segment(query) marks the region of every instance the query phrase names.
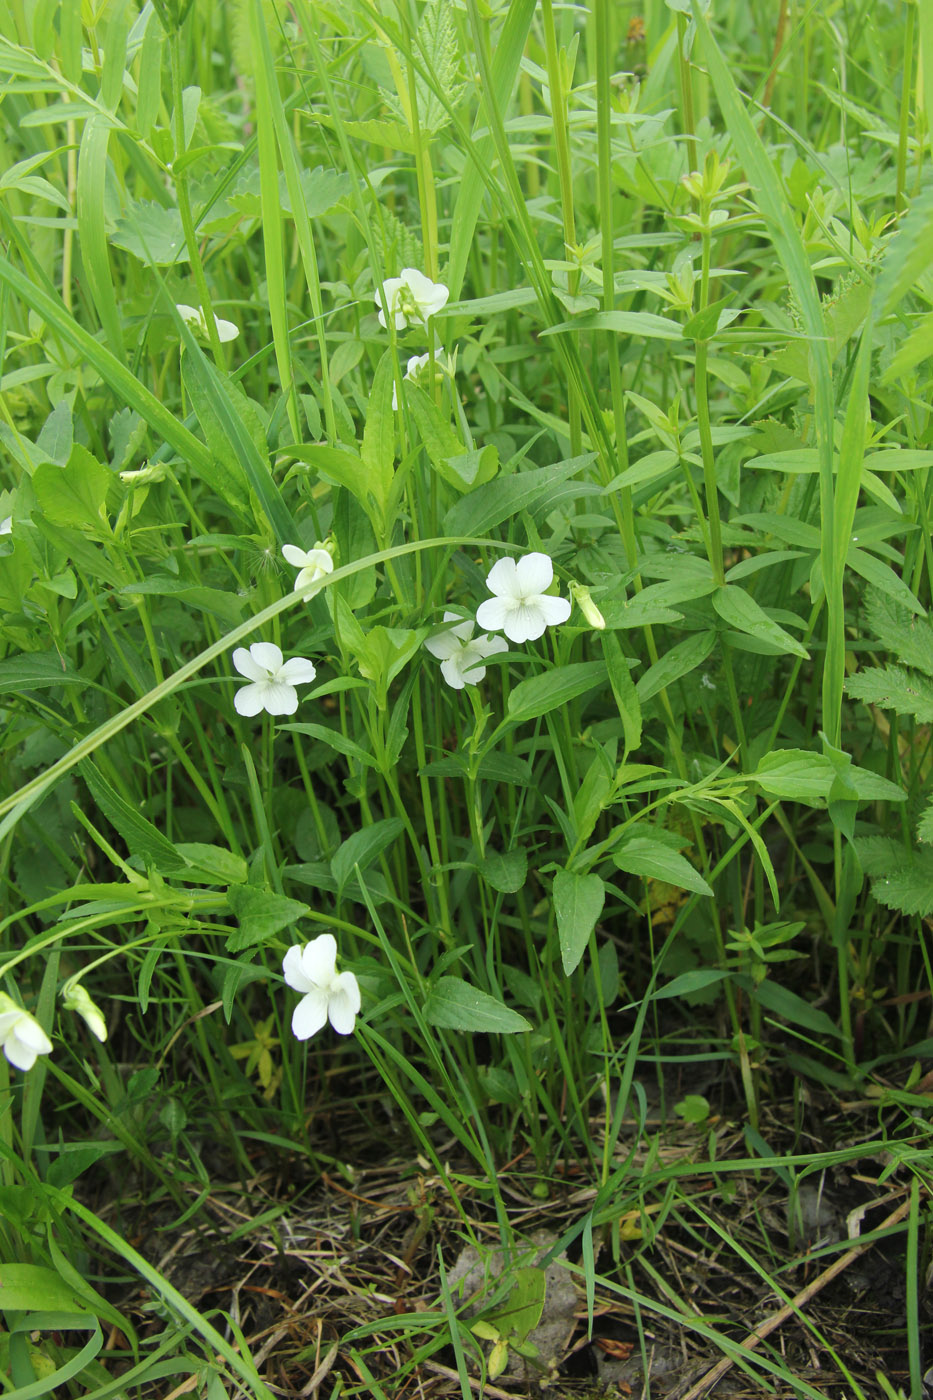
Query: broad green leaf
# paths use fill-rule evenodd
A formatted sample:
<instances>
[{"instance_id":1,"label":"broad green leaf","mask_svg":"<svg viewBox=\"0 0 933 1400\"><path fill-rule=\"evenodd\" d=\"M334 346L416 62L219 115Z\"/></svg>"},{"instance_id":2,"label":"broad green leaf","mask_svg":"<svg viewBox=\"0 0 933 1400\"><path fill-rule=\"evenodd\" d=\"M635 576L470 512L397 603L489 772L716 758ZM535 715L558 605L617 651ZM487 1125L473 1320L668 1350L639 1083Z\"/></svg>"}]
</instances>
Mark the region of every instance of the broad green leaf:
<instances>
[{"instance_id":1,"label":"broad green leaf","mask_svg":"<svg viewBox=\"0 0 933 1400\"><path fill-rule=\"evenodd\" d=\"M520 683L510 692L508 703L508 719L515 723L520 723L550 712L604 683L607 675L605 662L581 662L555 668Z\"/></svg>"},{"instance_id":2,"label":"broad green leaf","mask_svg":"<svg viewBox=\"0 0 933 1400\"><path fill-rule=\"evenodd\" d=\"M419 385L412 383L406 388L406 402L415 420L424 446L432 465L442 479L461 493L483 485L492 479L498 468L498 454L495 449L469 450L451 427L447 417Z\"/></svg>"},{"instance_id":3,"label":"broad green leaf","mask_svg":"<svg viewBox=\"0 0 933 1400\"><path fill-rule=\"evenodd\" d=\"M188 581L170 576L155 574L123 587L119 592L132 596L172 596L193 609L211 614L219 618L229 627L233 627L243 620L244 600L235 593L197 585Z\"/></svg>"},{"instance_id":4,"label":"broad green leaf","mask_svg":"<svg viewBox=\"0 0 933 1400\"><path fill-rule=\"evenodd\" d=\"M43 425L36 442L36 449L43 461L55 463L62 467L66 466L71 455L74 437L72 409L68 401L63 399L55 407Z\"/></svg>"},{"instance_id":5,"label":"broad green leaf","mask_svg":"<svg viewBox=\"0 0 933 1400\"><path fill-rule=\"evenodd\" d=\"M781 652L789 652L809 660L809 654L801 644L775 622L745 590L728 584L717 589L712 596L714 608L721 618L730 626Z\"/></svg>"},{"instance_id":6,"label":"broad green leaf","mask_svg":"<svg viewBox=\"0 0 933 1400\"><path fill-rule=\"evenodd\" d=\"M816 806L829 797L836 777L836 770L827 755L796 749L784 749L764 755L754 772L746 776L770 796ZM873 800L904 801L907 795L893 783L853 764L846 772L847 780L861 801Z\"/></svg>"},{"instance_id":7,"label":"broad green leaf","mask_svg":"<svg viewBox=\"0 0 933 1400\"><path fill-rule=\"evenodd\" d=\"M349 490L371 517L375 506L378 511L381 487L379 480L373 477L370 469L353 449L336 448L325 445L301 445L295 444L283 448L282 452L314 468L326 479ZM377 519L379 526L383 523Z\"/></svg>"},{"instance_id":8,"label":"broad green leaf","mask_svg":"<svg viewBox=\"0 0 933 1400\"><path fill-rule=\"evenodd\" d=\"M617 639L611 631L600 634L600 642L606 663L609 680L622 722L626 752L635 751L639 746L642 730L642 718L638 694L630 672L629 659L625 656Z\"/></svg>"},{"instance_id":9,"label":"broad green leaf","mask_svg":"<svg viewBox=\"0 0 933 1400\"><path fill-rule=\"evenodd\" d=\"M437 1028L474 1033L494 1033L509 1034L531 1030L532 1026L523 1016L507 1007L498 999L473 987L462 979L442 976L430 990L424 1006L424 1015L428 1024Z\"/></svg>"},{"instance_id":10,"label":"broad green leaf","mask_svg":"<svg viewBox=\"0 0 933 1400\"><path fill-rule=\"evenodd\" d=\"M847 562L850 568L863 577L875 587L890 596L910 613L925 616L926 610L904 581L902 574L869 552L850 543L847 553Z\"/></svg>"},{"instance_id":11,"label":"broad green leaf","mask_svg":"<svg viewBox=\"0 0 933 1400\"><path fill-rule=\"evenodd\" d=\"M80 1313L86 1316L88 1312L87 1301L54 1271L41 1266L24 1263L0 1263L0 1310L7 1312L28 1312L55 1311L73 1314Z\"/></svg>"},{"instance_id":12,"label":"broad green leaf","mask_svg":"<svg viewBox=\"0 0 933 1400\"><path fill-rule=\"evenodd\" d=\"M107 501L115 486L116 479L110 469L99 462L81 444L74 444L65 468L48 463L41 465L33 473L32 484L41 513L52 524L91 532L97 538L110 539L111 532L107 519Z\"/></svg>"},{"instance_id":13,"label":"broad green leaf","mask_svg":"<svg viewBox=\"0 0 933 1400\"><path fill-rule=\"evenodd\" d=\"M602 879L594 874L578 874L565 870L555 872L553 884L553 895L563 969L568 976L575 970L581 960L589 939L602 912L605 898L605 889Z\"/></svg>"},{"instance_id":14,"label":"broad green leaf","mask_svg":"<svg viewBox=\"0 0 933 1400\"><path fill-rule=\"evenodd\" d=\"M108 150L113 124L103 113L91 115L85 124L81 139L77 167L76 208L78 235L84 280L108 342L121 362L124 357L123 320L118 308L106 236L105 216L109 159Z\"/></svg>"},{"instance_id":15,"label":"broad green leaf","mask_svg":"<svg viewBox=\"0 0 933 1400\"><path fill-rule=\"evenodd\" d=\"M153 201L142 200L136 201L130 200L127 204L127 214L116 218L110 238L111 244L125 250L145 265L169 266L189 261L180 214L176 207L166 207Z\"/></svg>"},{"instance_id":16,"label":"broad green leaf","mask_svg":"<svg viewBox=\"0 0 933 1400\"><path fill-rule=\"evenodd\" d=\"M88 686L89 682L84 675L73 669L72 663L57 652L46 652L26 653L0 661L0 694L20 692L62 684ZM0 569L6 561L0 560Z\"/></svg>"},{"instance_id":17,"label":"broad green leaf","mask_svg":"<svg viewBox=\"0 0 933 1400\"><path fill-rule=\"evenodd\" d=\"M147 866L152 865L162 874L171 874L183 869L186 862L172 844L156 827L118 793L90 761L86 761L77 767L95 803L125 843L131 854L143 860Z\"/></svg>"},{"instance_id":18,"label":"broad green leaf","mask_svg":"<svg viewBox=\"0 0 933 1400\"><path fill-rule=\"evenodd\" d=\"M709 968L697 968L684 973L657 989L653 994L653 999L678 998L705 991L709 987L715 985L732 976L731 972Z\"/></svg>"},{"instance_id":19,"label":"broad green leaf","mask_svg":"<svg viewBox=\"0 0 933 1400\"><path fill-rule=\"evenodd\" d=\"M695 893L712 897L713 892L710 886L684 856L670 847L665 841L649 835L637 835L629 838L612 852L612 858L617 867L626 872L647 879L655 879Z\"/></svg>"},{"instance_id":20,"label":"broad green leaf","mask_svg":"<svg viewBox=\"0 0 933 1400\"><path fill-rule=\"evenodd\" d=\"M186 863L184 874L185 880L203 879L207 882L224 886L247 883L248 869L246 860L241 856L216 845L200 843L175 843L175 849Z\"/></svg>"},{"instance_id":21,"label":"broad green leaf","mask_svg":"<svg viewBox=\"0 0 933 1400\"><path fill-rule=\"evenodd\" d=\"M448 510L444 520L444 534L473 537L482 535L525 510L532 511L539 503L551 501L555 486L577 475L595 460L595 454L589 453L565 460L546 467L503 475L467 495Z\"/></svg>"},{"instance_id":22,"label":"broad green leaf","mask_svg":"<svg viewBox=\"0 0 933 1400\"><path fill-rule=\"evenodd\" d=\"M641 704L645 704L652 697L701 665L712 652L716 639L715 632L701 632L688 637L667 650L636 683L636 693Z\"/></svg>"},{"instance_id":23,"label":"broad green leaf","mask_svg":"<svg viewBox=\"0 0 933 1400\"><path fill-rule=\"evenodd\" d=\"M342 843L331 861L331 871L337 883L337 892L340 897L351 878L355 875L355 866L363 873L389 848L404 830L404 822L399 818L386 818L378 821L355 832Z\"/></svg>"},{"instance_id":24,"label":"broad green leaf","mask_svg":"<svg viewBox=\"0 0 933 1400\"><path fill-rule=\"evenodd\" d=\"M310 911L308 905L254 886L238 884L228 888L227 897L231 909L238 920L240 928L227 936L226 947L229 952L239 952L268 941L275 935L307 915Z\"/></svg>"},{"instance_id":25,"label":"broad green leaf","mask_svg":"<svg viewBox=\"0 0 933 1400\"><path fill-rule=\"evenodd\" d=\"M345 737L340 730L326 726L310 723L280 724L279 729L304 734L320 741L336 751L357 761L367 767L376 768L378 764L372 754L367 751L354 741Z\"/></svg>"},{"instance_id":26,"label":"broad green leaf","mask_svg":"<svg viewBox=\"0 0 933 1400\"><path fill-rule=\"evenodd\" d=\"M490 852L479 862L478 869L484 880L496 891L502 893L515 893L524 886L527 876L528 863L526 850L518 848L507 852Z\"/></svg>"},{"instance_id":27,"label":"broad green leaf","mask_svg":"<svg viewBox=\"0 0 933 1400\"><path fill-rule=\"evenodd\" d=\"M748 995L765 1010L822 1035L838 1038L840 1034L839 1029L827 1014L793 992L777 983L770 977L761 983L750 987Z\"/></svg>"}]
</instances>

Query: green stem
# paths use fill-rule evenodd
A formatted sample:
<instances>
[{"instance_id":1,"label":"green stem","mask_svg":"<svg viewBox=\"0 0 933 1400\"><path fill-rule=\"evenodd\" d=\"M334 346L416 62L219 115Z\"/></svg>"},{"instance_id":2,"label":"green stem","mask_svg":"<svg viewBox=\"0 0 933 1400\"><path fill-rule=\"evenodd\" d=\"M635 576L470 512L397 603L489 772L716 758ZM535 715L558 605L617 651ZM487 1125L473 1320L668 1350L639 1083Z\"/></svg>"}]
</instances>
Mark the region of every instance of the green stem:
<instances>
[{"instance_id":1,"label":"green stem","mask_svg":"<svg viewBox=\"0 0 933 1400\"><path fill-rule=\"evenodd\" d=\"M205 322L205 327L215 363L225 367L226 362L219 336L196 233L187 186L187 171L173 170L179 209L189 258ZM185 149L182 78L182 62L179 32L177 28L171 35L170 44L174 110L175 163L183 155Z\"/></svg>"}]
</instances>

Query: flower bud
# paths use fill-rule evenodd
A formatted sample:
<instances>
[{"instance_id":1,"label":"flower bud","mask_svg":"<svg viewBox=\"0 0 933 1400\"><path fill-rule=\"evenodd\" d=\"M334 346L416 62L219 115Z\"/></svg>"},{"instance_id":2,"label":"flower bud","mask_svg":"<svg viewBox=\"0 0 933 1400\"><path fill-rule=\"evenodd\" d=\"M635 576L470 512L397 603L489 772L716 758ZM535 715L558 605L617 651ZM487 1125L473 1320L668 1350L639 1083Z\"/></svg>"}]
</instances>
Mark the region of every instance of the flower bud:
<instances>
[{"instance_id":1,"label":"flower bud","mask_svg":"<svg viewBox=\"0 0 933 1400\"><path fill-rule=\"evenodd\" d=\"M92 1034L102 1043L107 1040L107 1028L104 1016L82 984L68 981L62 989L62 995L65 1009L76 1012L85 1022Z\"/></svg>"},{"instance_id":2,"label":"flower bud","mask_svg":"<svg viewBox=\"0 0 933 1400\"><path fill-rule=\"evenodd\" d=\"M589 588L573 580L570 584L570 593L589 624L597 630L604 630L606 626L605 620L601 612L593 601Z\"/></svg>"}]
</instances>

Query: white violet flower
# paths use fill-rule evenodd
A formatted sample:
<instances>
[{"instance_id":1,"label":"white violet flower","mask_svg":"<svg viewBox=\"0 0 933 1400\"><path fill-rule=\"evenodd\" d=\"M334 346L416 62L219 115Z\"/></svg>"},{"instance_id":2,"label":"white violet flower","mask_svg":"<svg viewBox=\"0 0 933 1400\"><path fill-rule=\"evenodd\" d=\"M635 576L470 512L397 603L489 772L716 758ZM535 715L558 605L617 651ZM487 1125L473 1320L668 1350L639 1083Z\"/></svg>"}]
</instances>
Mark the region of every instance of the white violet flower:
<instances>
[{"instance_id":1,"label":"white violet flower","mask_svg":"<svg viewBox=\"0 0 933 1400\"><path fill-rule=\"evenodd\" d=\"M191 330L205 340L210 339L206 320L202 309L184 304L176 304L176 309ZM215 313L214 318L218 336L221 343L232 341L238 337L239 329L234 323L218 318Z\"/></svg>"},{"instance_id":2,"label":"white violet flower","mask_svg":"<svg viewBox=\"0 0 933 1400\"><path fill-rule=\"evenodd\" d=\"M306 551L296 546L287 544L282 547L282 553L287 562L300 570L294 584L294 592L310 584L316 582L334 570L333 556L319 543L312 550Z\"/></svg>"},{"instance_id":3,"label":"white violet flower","mask_svg":"<svg viewBox=\"0 0 933 1400\"><path fill-rule=\"evenodd\" d=\"M481 627L494 631L504 631L510 642L519 643L540 638L548 625L558 625L566 621L571 611L570 600L545 593L553 579L553 563L545 553L533 552L516 562L512 557L503 558L494 565L487 578L487 586L495 596L481 604L475 617Z\"/></svg>"},{"instance_id":4,"label":"white violet flower","mask_svg":"<svg viewBox=\"0 0 933 1400\"><path fill-rule=\"evenodd\" d=\"M379 309L378 321L384 328L387 324L383 307L383 296L396 330L402 330L411 323L424 323L439 312L449 300L449 289L442 284L432 282L425 275L413 268L404 268L398 278L390 278L383 282L381 293L377 291L373 297Z\"/></svg>"},{"instance_id":5,"label":"white violet flower","mask_svg":"<svg viewBox=\"0 0 933 1400\"><path fill-rule=\"evenodd\" d=\"M102 1012L81 983L72 983L70 979L61 989L61 993L65 1009L76 1012L82 1018L93 1035L102 1043L107 1040L107 1030L106 1021Z\"/></svg>"},{"instance_id":6,"label":"white violet flower","mask_svg":"<svg viewBox=\"0 0 933 1400\"><path fill-rule=\"evenodd\" d=\"M11 514L0 521L0 535L7 535L12 534L13 519Z\"/></svg>"},{"instance_id":7,"label":"white violet flower","mask_svg":"<svg viewBox=\"0 0 933 1400\"><path fill-rule=\"evenodd\" d=\"M474 624L472 620L458 621L458 615L451 612L444 612L444 623L454 622L458 624L426 640L424 644L427 650L441 661L441 675L451 687L460 690L466 685L476 685L484 679L486 672L485 659L492 655L508 651L508 644L501 638L489 636L485 634L473 639Z\"/></svg>"},{"instance_id":8,"label":"white violet flower","mask_svg":"<svg viewBox=\"0 0 933 1400\"><path fill-rule=\"evenodd\" d=\"M249 650L238 648L233 651L232 660L235 669L251 683L239 689L233 700L238 714L252 718L264 709L271 715L293 714L297 708L298 697L295 685L312 683L316 675L316 668L310 660L296 657L284 662L282 650L273 643L259 642L250 646Z\"/></svg>"},{"instance_id":9,"label":"white violet flower","mask_svg":"<svg viewBox=\"0 0 933 1400\"><path fill-rule=\"evenodd\" d=\"M337 1034L346 1035L352 1033L361 1002L359 986L355 976L350 970L336 974L336 940L331 933L323 933L307 945L290 947L283 960L283 971L286 983L304 995L293 1012L291 1025L297 1039L306 1040L322 1028L328 1020Z\"/></svg>"},{"instance_id":10,"label":"white violet flower","mask_svg":"<svg viewBox=\"0 0 933 1400\"><path fill-rule=\"evenodd\" d=\"M26 1071L32 1068L38 1056L52 1052L52 1044L36 1019L5 993L0 993L0 1044L7 1059L15 1068Z\"/></svg>"}]
</instances>

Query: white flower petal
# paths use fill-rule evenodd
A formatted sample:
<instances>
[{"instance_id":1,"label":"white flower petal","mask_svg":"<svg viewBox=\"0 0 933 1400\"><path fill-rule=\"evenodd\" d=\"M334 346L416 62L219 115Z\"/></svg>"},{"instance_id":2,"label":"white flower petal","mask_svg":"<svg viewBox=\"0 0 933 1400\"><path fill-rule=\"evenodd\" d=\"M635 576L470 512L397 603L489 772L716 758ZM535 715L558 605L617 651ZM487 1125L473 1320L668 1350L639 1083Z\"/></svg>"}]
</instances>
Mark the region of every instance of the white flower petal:
<instances>
[{"instance_id":1,"label":"white flower petal","mask_svg":"<svg viewBox=\"0 0 933 1400\"><path fill-rule=\"evenodd\" d=\"M427 651L436 658L446 662L450 658L458 654L461 648L461 642L449 631L425 640L424 645Z\"/></svg>"},{"instance_id":2,"label":"white flower petal","mask_svg":"<svg viewBox=\"0 0 933 1400\"><path fill-rule=\"evenodd\" d=\"M12 1036L4 1043L3 1049L7 1059L15 1068L26 1071L32 1068L37 1058L37 1052L30 1047L21 1043L17 1036Z\"/></svg>"},{"instance_id":3,"label":"white flower petal","mask_svg":"<svg viewBox=\"0 0 933 1400\"><path fill-rule=\"evenodd\" d=\"M291 1024L294 1035L300 1040L307 1039L319 1031L326 1024L328 1016L328 996L321 988L313 988L302 999L294 1009Z\"/></svg>"},{"instance_id":4,"label":"white flower petal","mask_svg":"<svg viewBox=\"0 0 933 1400\"><path fill-rule=\"evenodd\" d=\"M264 709L266 692L268 681L261 681L246 685L236 692L234 699L234 707L239 714L245 717L253 717L258 714Z\"/></svg>"},{"instance_id":5,"label":"white flower petal","mask_svg":"<svg viewBox=\"0 0 933 1400\"><path fill-rule=\"evenodd\" d=\"M298 568L304 567L309 563L308 553L300 548L290 544L282 545L282 553L287 562Z\"/></svg>"},{"instance_id":6,"label":"white flower petal","mask_svg":"<svg viewBox=\"0 0 933 1400\"><path fill-rule=\"evenodd\" d=\"M205 325L202 314L201 309L184 304L176 304L176 309L183 320L194 330L199 331L203 329Z\"/></svg>"},{"instance_id":7,"label":"white flower petal","mask_svg":"<svg viewBox=\"0 0 933 1400\"><path fill-rule=\"evenodd\" d=\"M516 571L519 587L524 597L528 598L545 592L553 580L553 565L549 556L540 552L533 552L518 560Z\"/></svg>"},{"instance_id":8,"label":"white flower petal","mask_svg":"<svg viewBox=\"0 0 933 1400\"><path fill-rule=\"evenodd\" d=\"M551 595L540 595L533 600L534 604L543 617L546 625L560 625L569 618L571 611L571 603L569 599Z\"/></svg>"},{"instance_id":9,"label":"white flower petal","mask_svg":"<svg viewBox=\"0 0 933 1400\"><path fill-rule=\"evenodd\" d=\"M547 621L541 609L536 606L519 604L510 610L503 625L504 634L513 642L519 643L540 638L546 629Z\"/></svg>"},{"instance_id":10,"label":"white flower petal","mask_svg":"<svg viewBox=\"0 0 933 1400\"><path fill-rule=\"evenodd\" d=\"M492 593L501 596L516 596L519 590L516 561L510 556L506 556L495 564L487 577L487 586ZM482 620L477 613L477 619L481 626L487 625Z\"/></svg>"},{"instance_id":11,"label":"white flower petal","mask_svg":"<svg viewBox=\"0 0 933 1400\"><path fill-rule=\"evenodd\" d=\"M313 682L316 676L316 668L310 660L296 656L285 662L280 668L275 678L277 682L293 686L300 684L309 684Z\"/></svg>"},{"instance_id":12,"label":"white flower petal","mask_svg":"<svg viewBox=\"0 0 933 1400\"><path fill-rule=\"evenodd\" d=\"M443 678L453 689L463 689L466 682L461 670L461 659L459 653L442 661L440 669Z\"/></svg>"},{"instance_id":13,"label":"white flower petal","mask_svg":"<svg viewBox=\"0 0 933 1400\"><path fill-rule=\"evenodd\" d=\"M276 644L267 642L256 642L250 648L250 654L254 662L273 675L278 673L283 663L283 654L281 650Z\"/></svg>"},{"instance_id":14,"label":"white flower petal","mask_svg":"<svg viewBox=\"0 0 933 1400\"><path fill-rule=\"evenodd\" d=\"M340 974L334 981L328 1005L328 1014L331 1025L338 1034L347 1035L353 1032L356 1014L360 1011L361 1001L359 986L355 976L350 970Z\"/></svg>"},{"instance_id":15,"label":"white flower petal","mask_svg":"<svg viewBox=\"0 0 933 1400\"><path fill-rule=\"evenodd\" d=\"M10 515L1 520L0 521L0 535L5 535L12 534L13 520L12 515Z\"/></svg>"},{"instance_id":16,"label":"white flower petal","mask_svg":"<svg viewBox=\"0 0 933 1400\"><path fill-rule=\"evenodd\" d=\"M335 937L329 933L323 933L306 945L302 954L302 970L313 984L329 988L334 981L336 964L337 946Z\"/></svg>"},{"instance_id":17,"label":"white flower petal","mask_svg":"<svg viewBox=\"0 0 933 1400\"><path fill-rule=\"evenodd\" d=\"M506 640L500 637L491 637L484 634L475 640L471 645L481 656L486 657L506 652L510 649Z\"/></svg>"},{"instance_id":18,"label":"white flower petal","mask_svg":"<svg viewBox=\"0 0 933 1400\"><path fill-rule=\"evenodd\" d=\"M252 681L262 681L266 679L266 669L258 664L247 649L241 647L234 650L231 658L234 668L242 675Z\"/></svg>"},{"instance_id":19,"label":"white flower petal","mask_svg":"<svg viewBox=\"0 0 933 1400\"><path fill-rule=\"evenodd\" d=\"M218 337L221 343L229 342L237 338L239 334L239 329L234 323L220 318L215 315L215 324L217 329Z\"/></svg>"},{"instance_id":20,"label":"white flower petal","mask_svg":"<svg viewBox=\"0 0 933 1400\"><path fill-rule=\"evenodd\" d=\"M29 1013L24 1012L16 1029L16 1039L39 1054L46 1054L51 1052L52 1044L39 1024Z\"/></svg>"},{"instance_id":21,"label":"white flower petal","mask_svg":"<svg viewBox=\"0 0 933 1400\"><path fill-rule=\"evenodd\" d=\"M294 687L282 681L273 680L266 683L262 701L263 708L272 716L287 715L295 713L298 705L298 695Z\"/></svg>"},{"instance_id":22,"label":"white flower petal","mask_svg":"<svg viewBox=\"0 0 933 1400\"><path fill-rule=\"evenodd\" d=\"M302 963L302 955L303 949L301 945L294 945L287 950L282 963L284 979L289 986L302 993L307 993L314 985L304 971Z\"/></svg>"},{"instance_id":23,"label":"white flower petal","mask_svg":"<svg viewBox=\"0 0 933 1400\"><path fill-rule=\"evenodd\" d=\"M506 622L514 610L514 604L512 600L498 597L484 601L477 610L476 619L478 625L484 629L493 631L506 630L506 635L512 640L516 640L506 629Z\"/></svg>"}]
</instances>

